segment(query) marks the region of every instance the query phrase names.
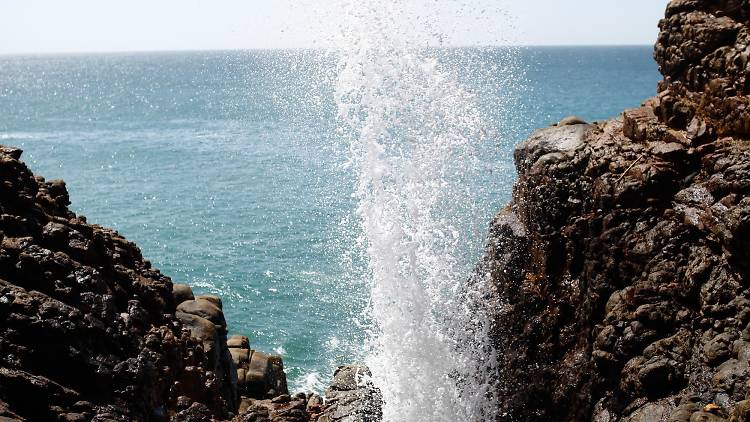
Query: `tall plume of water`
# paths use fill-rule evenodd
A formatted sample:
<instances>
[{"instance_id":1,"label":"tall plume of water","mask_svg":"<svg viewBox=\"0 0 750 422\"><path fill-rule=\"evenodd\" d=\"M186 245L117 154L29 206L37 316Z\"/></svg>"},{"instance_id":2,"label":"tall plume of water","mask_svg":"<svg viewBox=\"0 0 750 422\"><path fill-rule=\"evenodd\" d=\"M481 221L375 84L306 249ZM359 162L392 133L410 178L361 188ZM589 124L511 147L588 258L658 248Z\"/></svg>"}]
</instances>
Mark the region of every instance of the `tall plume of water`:
<instances>
[{"instance_id":1,"label":"tall plume of water","mask_svg":"<svg viewBox=\"0 0 750 422\"><path fill-rule=\"evenodd\" d=\"M342 0L338 3L341 19L337 53L339 59L335 89L342 136L349 139L351 164L357 177L356 196L363 235L362 240L371 279L370 316L375 325L370 334L370 353L365 359L372 372L374 384L383 391L385 421L484 421L496 418L493 381L497 363L489 335L492 308L496 299L488 282L482 276L471 279L461 257L475 233L467 233L460 220L473 217L472 185L466 181L479 169L474 143L486 136L476 96L442 68L435 49L426 48L422 41L441 38L433 32L433 22L416 13L410 0ZM416 38L409 25L422 25L426 39Z\"/></svg>"}]
</instances>

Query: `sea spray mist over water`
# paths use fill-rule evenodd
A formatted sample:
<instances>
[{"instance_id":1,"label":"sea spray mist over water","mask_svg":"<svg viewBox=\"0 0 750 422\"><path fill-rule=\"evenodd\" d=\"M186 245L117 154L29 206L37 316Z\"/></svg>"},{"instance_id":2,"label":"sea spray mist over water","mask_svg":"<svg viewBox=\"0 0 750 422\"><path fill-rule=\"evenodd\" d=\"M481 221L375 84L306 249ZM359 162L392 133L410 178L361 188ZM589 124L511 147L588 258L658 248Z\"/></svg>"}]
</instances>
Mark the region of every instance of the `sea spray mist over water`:
<instances>
[{"instance_id":1,"label":"sea spray mist over water","mask_svg":"<svg viewBox=\"0 0 750 422\"><path fill-rule=\"evenodd\" d=\"M475 94L457 82L451 73L442 69L433 49L425 48L421 41L442 38L434 32L430 16L409 14L416 12L411 2L393 0L385 1L343 1L338 4L343 15L337 54L339 59L335 90L341 135L350 141L350 162L357 179L355 195L363 235L361 239L370 278L370 317L374 324L370 333L369 355L365 359L384 398L385 421L474 421L494 419L493 382L497 361L489 338L490 314L495 298L489 285L481 275L468 282L470 274L464 261L465 252L476 239L476 233L466 229L465 220L476 217L476 183L470 183L481 169L474 144L488 136ZM421 25L427 37L421 40L403 29L411 25Z\"/></svg>"}]
</instances>

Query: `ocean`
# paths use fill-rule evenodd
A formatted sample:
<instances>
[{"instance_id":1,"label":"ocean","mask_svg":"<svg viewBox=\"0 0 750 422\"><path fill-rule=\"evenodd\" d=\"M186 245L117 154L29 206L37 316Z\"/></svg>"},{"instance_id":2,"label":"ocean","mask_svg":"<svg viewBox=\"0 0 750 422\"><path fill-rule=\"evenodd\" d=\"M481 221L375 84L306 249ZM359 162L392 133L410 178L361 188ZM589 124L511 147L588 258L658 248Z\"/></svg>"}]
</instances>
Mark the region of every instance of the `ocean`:
<instances>
[{"instance_id":1,"label":"ocean","mask_svg":"<svg viewBox=\"0 0 750 422\"><path fill-rule=\"evenodd\" d=\"M21 147L30 169L48 179L61 178L67 182L74 211L87 216L89 222L112 227L139 245L145 257L175 282L190 284L196 293L221 295L231 334L249 335L252 347L282 355L292 390L322 390L337 365L362 359L365 339L370 332L368 274L361 251L361 234L356 222L355 179L337 114L334 92L335 58L320 51L289 50L21 56L0 56L0 144ZM649 46L625 47L535 47L516 49L456 49L432 51L442 67L470 92L480 112L483 136L476 149L479 171L463 182L476 194L464 228L472 236L461 256L461 277L467 277L480 255L490 218L509 200L515 173L512 160L512 147L535 130L573 114L590 121L608 119L654 95L659 75Z\"/></svg>"}]
</instances>

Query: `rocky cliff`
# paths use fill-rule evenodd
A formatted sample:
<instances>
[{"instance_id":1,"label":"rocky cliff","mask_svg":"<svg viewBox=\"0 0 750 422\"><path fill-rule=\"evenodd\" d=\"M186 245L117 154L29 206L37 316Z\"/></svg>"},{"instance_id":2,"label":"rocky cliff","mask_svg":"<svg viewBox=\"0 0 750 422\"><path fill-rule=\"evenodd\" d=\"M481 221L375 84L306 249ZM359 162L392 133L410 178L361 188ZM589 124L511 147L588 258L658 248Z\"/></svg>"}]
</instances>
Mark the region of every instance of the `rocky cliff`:
<instances>
[{"instance_id":1,"label":"rocky cliff","mask_svg":"<svg viewBox=\"0 0 750 422\"><path fill-rule=\"evenodd\" d=\"M241 422L375 421L380 413L379 393L367 380L365 367L343 366L336 373L325 398L312 394L289 395L281 358L252 349L247 336L229 336L219 296L196 296L188 285L175 284L143 258L139 249L113 230L90 224L67 209L70 202L65 183L34 176L21 160L22 151L0 145L0 421L157 421L194 422L231 420Z\"/></svg>"},{"instance_id":2,"label":"rocky cliff","mask_svg":"<svg viewBox=\"0 0 750 422\"><path fill-rule=\"evenodd\" d=\"M501 355L500 421L750 421L750 366L750 108L750 1L678 0L669 3L654 54L664 77L656 97L610 121L588 124L571 119L538 131L514 150L518 177L511 202L492 223L489 246L481 270L489 271L504 301L496 317L494 336Z\"/></svg>"},{"instance_id":3,"label":"rocky cliff","mask_svg":"<svg viewBox=\"0 0 750 422\"><path fill-rule=\"evenodd\" d=\"M0 418L35 421L54 420L78 421L191 420L230 419L240 404L244 381L238 382L236 365L228 346L221 299L211 296L194 296L188 286L175 285L145 260L136 246L111 230L87 223L85 218L68 211L69 199L64 182L35 177L20 160L21 150L0 146ZM285 394L286 385L277 383L275 391L262 385L251 393L261 398L271 394ZM284 372L268 370L261 380L280 379Z\"/></svg>"},{"instance_id":4,"label":"rocky cliff","mask_svg":"<svg viewBox=\"0 0 750 422\"><path fill-rule=\"evenodd\" d=\"M217 338L211 347L190 335L176 315L171 281L149 265L136 246L113 231L91 224L68 210L69 198L63 181L47 181L32 174L20 160L21 150L1 147L0 156L0 414L7 418L33 420L164 420L196 402L201 412L227 418L235 407L236 395L232 390L231 373L222 355L227 346ZM225 327L218 311L209 328L214 336Z\"/></svg>"},{"instance_id":5,"label":"rocky cliff","mask_svg":"<svg viewBox=\"0 0 750 422\"><path fill-rule=\"evenodd\" d=\"M214 296L195 296L189 286L175 284L144 260L138 248L112 230L93 225L68 210L69 198L64 182L35 177L20 160L21 150L0 146L0 420L131 421L192 421L229 420L235 416L248 421L259 420L240 413L254 403L275 403L278 416L270 420L308 420L306 395L295 419L280 410L290 403L281 359L251 349L247 337L235 336L228 340L221 299Z\"/></svg>"}]
</instances>

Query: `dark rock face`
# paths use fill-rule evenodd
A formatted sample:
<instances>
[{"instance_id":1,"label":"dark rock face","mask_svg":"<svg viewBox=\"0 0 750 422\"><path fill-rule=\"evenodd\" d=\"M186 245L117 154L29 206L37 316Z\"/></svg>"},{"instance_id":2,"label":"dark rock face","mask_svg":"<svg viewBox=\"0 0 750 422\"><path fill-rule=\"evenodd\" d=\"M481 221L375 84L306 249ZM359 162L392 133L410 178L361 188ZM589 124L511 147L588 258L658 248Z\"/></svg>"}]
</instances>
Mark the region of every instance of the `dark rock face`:
<instances>
[{"instance_id":1,"label":"dark rock face","mask_svg":"<svg viewBox=\"0 0 750 422\"><path fill-rule=\"evenodd\" d=\"M173 290L180 301L189 299L193 293L185 286L173 287L170 279L151 267L136 246L109 229L87 224L85 218L75 215L67 209L69 198L64 182L35 177L20 160L21 150L0 146L0 418L33 420L103 420L134 421L229 419L237 408L235 371L227 349L224 316L208 301L192 307L183 306L177 314Z\"/></svg>"},{"instance_id":2,"label":"dark rock face","mask_svg":"<svg viewBox=\"0 0 750 422\"><path fill-rule=\"evenodd\" d=\"M492 223L487 255L480 269L490 272L506 304L497 313L494 337L501 353L500 420L537 421L694 421L747 420L750 347L750 161L750 110L746 110L750 17L750 2L683 0L670 3L655 54L665 77L658 96L615 120L590 125L579 122L540 130L516 148L515 159L519 177L512 202Z\"/></svg>"},{"instance_id":3,"label":"dark rock face","mask_svg":"<svg viewBox=\"0 0 750 422\"><path fill-rule=\"evenodd\" d=\"M144 260L139 249L110 229L88 224L85 218L68 211L69 199L64 182L35 177L21 161L19 149L0 146L0 420L24 421L165 421L196 422L226 420L249 422L307 422L325 414L328 420L357 421L365 412L357 406L380 407L370 386L342 382L352 372L345 368L337 372L328 404L320 396L300 394L290 397L281 358L251 349L247 336L228 336L221 298L209 295L194 295L189 285L175 284Z\"/></svg>"},{"instance_id":4,"label":"dark rock face","mask_svg":"<svg viewBox=\"0 0 750 422\"><path fill-rule=\"evenodd\" d=\"M657 109L663 121L671 127L682 128L695 118L699 124L706 124L720 135L750 135L750 117L746 110L750 103L747 96L750 89L747 66L750 59L750 7L745 1L733 0L700 1L695 0L675 0L668 5L665 19L660 22L661 31L655 50L655 57L665 78L660 85L661 106Z\"/></svg>"}]
</instances>

